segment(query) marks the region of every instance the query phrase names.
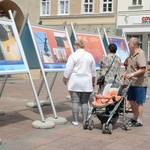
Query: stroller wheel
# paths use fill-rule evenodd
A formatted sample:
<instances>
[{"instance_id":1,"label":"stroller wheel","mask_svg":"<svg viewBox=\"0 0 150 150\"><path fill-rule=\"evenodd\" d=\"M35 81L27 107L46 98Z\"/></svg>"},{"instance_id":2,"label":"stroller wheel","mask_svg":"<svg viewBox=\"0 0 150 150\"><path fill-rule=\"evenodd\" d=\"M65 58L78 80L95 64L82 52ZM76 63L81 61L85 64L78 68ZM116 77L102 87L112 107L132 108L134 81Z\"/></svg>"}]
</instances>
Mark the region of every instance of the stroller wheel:
<instances>
[{"instance_id":1,"label":"stroller wheel","mask_svg":"<svg viewBox=\"0 0 150 150\"><path fill-rule=\"evenodd\" d=\"M108 133L111 134L112 134L113 129L113 125L110 123L108 127Z\"/></svg>"},{"instance_id":2,"label":"stroller wheel","mask_svg":"<svg viewBox=\"0 0 150 150\"><path fill-rule=\"evenodd\" d=\"M87 129L89 124L87 120L83 125L83 129Z\"/></svg>"},{"instance_id":3,"label":"stroller wheel","mask_svg":"<svg viewBox=\"0 0 150 150\"><path fill-rule=\"evenodd\" d=\"M123 123L122 127L123 129L128 131L131 130L132 126L131 120L125 120Z\"/></svg>"},{"instance_id":4,"label":"stroller wheel","mask_svg":"<svg viewBox=\"0 0 150 150\"><path fill-rule=\"evenodd\" d=\"M89 130L92 130L94 127L94 122L95 121L91 120L89 122Z\"/></svg>"},{"instance_id":5,"label":"stroller wheel","mask_svg":"<svg viewBox=\"0 0 150 150\"><path fill-rule=\"evenodd\" d=\"M106 124L104 122L102 125L102 132L103 134L106 133Z\"/></svg>"},{"instance_id":6,"label":"stroller wheel","mask_svg":"<svg viewBox=\"0 0 150 150\"><path fill-rule=\"evenodd\" d=\"M123 124L122 124L121 128L124 130L126 130Z\"/></svg>"}]
</instances>

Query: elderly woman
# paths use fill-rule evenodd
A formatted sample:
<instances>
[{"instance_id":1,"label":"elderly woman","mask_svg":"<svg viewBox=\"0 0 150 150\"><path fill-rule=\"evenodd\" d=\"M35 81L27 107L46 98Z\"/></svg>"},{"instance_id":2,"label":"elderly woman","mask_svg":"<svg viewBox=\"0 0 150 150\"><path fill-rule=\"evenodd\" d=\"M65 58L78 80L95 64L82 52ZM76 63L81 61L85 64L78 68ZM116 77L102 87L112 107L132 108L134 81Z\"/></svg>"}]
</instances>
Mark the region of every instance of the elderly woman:
<instances>
[{"instance_id":1,"label":"elderly woman","mask_svg":"<svg viewBox=\"0 0 150 150\"><path fill-rule=\"evenodd\" d=\"M64 72L63 79L64 84L68 86L68 88L72 101L72 108L73 120L72 124L74 125L78 125L79 113L79 105L81 104L82 115L83 125L84 126L88 116L88 103L90 95L93 90L93 86L95 85L95 80L96 74L95 61L92 55L88 52L84 50L85 45L83 40L81 39L79 39L75 41L75 49L76 51L69 56L68 61L66 65L66 68Z\"/></svg>"},{"instance_id":2,"label":"elderly woman","mask_svg":"<svg viewBox=\"0 0 150 150\"><path fill-rule=\"evenodd\" d=\"M100 75L105 75L105 79L105 80L104 84L99 86L98 93L102 93L104 89L104 88L108 83L112 83L114 81L114 77L116 77L115 82L120 84L120 73L121 63L121 59L120 57L116 55L117 47L116 45L112 43L112 45L111 43L108 47L108 53L107 55L102 57L100 64ZM105 74L107 72L106 76Z\"/></svg>"}]
</instances>

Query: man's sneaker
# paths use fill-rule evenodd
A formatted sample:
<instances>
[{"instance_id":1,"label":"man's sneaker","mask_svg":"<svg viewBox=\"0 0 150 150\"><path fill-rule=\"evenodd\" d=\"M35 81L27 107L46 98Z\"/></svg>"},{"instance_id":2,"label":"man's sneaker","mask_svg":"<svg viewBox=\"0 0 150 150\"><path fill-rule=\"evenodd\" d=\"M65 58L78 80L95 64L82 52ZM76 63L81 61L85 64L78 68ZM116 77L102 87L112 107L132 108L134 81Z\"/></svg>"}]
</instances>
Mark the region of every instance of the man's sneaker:
<instances>
[{"instance_id":1,"label":"man's sneaker","mask_svg":"<svg viewBox=\"0 0 150 150\"><path fill-rule=\"evenodd\" d=\"M136 124L133 124L134 127L138 127L143 126L143 124L138 122L134 123Z\"/></svg>"},{"instance_id":2,"label":"man's sneaker","mask_svg":"<svg viewBox=\"0 0 150 150\"><path fill-rule=\"evenodd\" d=\"M80 125L79 124L78 122L74 121L72 121L72 124L76 126Z\"/></svg>"}]
</instances>

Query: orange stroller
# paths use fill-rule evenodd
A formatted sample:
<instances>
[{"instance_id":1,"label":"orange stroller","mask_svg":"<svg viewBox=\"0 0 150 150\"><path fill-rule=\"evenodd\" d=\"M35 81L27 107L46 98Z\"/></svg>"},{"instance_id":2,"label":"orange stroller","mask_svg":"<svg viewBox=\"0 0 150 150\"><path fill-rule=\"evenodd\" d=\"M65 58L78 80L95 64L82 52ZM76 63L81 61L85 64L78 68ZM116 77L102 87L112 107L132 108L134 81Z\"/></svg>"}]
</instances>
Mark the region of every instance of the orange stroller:
<instances>
[{"instance_id":1,"label":"orange stroller","mask_svg":"<svg viewBox=\"0 0 150 150\"><path fill-rule=\"evenodd\" d=\"M122 128L126 130L131 130L132 124L130 120L126 120L125 113L125 105L127 94L127 92L132 82L132 80L131 79L128 86L125 86L123 85L116 87L116 85L110 84L109 86L110 88L108 93L107 91L107 95L100 94L94 95L96 96L96 100L92 102L93 107L91 113L90 113L86 122L83 127L85 129L89 128L89 130L92 130L94 127L94 122L92 118L95 114L100 121L101 121L102 127L102 133L107 133L112 134L113 129L113 125L117 122L118 119L120 114L124 115L123 116L123 121Z\"/></svg>"}]
</instances>

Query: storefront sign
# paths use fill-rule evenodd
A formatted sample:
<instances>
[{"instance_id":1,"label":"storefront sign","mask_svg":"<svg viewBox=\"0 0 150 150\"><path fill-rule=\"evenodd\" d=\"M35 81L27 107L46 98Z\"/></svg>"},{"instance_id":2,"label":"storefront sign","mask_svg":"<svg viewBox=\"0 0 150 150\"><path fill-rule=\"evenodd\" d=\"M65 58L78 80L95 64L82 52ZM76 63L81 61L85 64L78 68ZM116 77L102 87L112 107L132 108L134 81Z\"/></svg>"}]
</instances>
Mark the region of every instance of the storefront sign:
<instances>
[{"instance_id":1,"label":"storefront sign","mask_svg":"<svg viewBox=\"0 0 150 150\"><path fill-rule=\"evenodd\" d=\"M142 18L142 23L150 23L150 16L145 16L143 17Z\"/></svg>"},{"instance_id":2,"label":"storefront sign","mask_svg":"<svg viewBox=\"0 0 150 150\"><path fill-rule=\"evenodd\" d=\"M137 24L142 23L140 24L150 23L150 16L136 16L134 17L133 18L133 23L135 24Z\"/></svg>"}]
</instances>

